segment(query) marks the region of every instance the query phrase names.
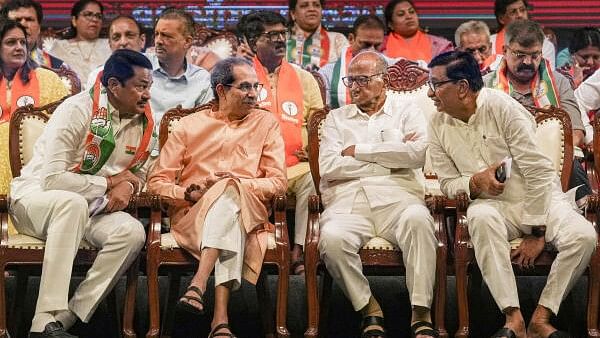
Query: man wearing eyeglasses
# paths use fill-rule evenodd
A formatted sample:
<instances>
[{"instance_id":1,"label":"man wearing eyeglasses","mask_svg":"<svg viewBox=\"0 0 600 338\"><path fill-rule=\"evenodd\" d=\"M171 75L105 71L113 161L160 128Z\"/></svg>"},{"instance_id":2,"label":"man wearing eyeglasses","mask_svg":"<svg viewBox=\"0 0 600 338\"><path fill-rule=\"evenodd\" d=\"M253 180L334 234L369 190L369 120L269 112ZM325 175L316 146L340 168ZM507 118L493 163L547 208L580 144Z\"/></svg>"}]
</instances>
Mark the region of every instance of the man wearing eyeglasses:
<instances>
[{"instance_id":1,"label":"man wearing eyeglasses","mask_svg":"<svg viewBox=\"0 0 600 338\"><path fill-rule=\"evenodd\" d=\"M503 54L503 48L505 41L505 28L511 23L520 20L528 20L530 6L526 0L495 0L494 12L499 28L498 34L493 34L490 38L492 42L492 48L495 54ZM552 69L555 69L556 53L556 49L549 39L545 38L542 47L542 52L545 59L549 61Z\"/></svg>"},{"instance_id":2,"label":"man wearing eyeglasses","mask_svg":"<svg viewBox=\"0 0 600 338\"><path fill-rule=\"evenodd\" d=\"M363 51L353 58L349 65L348 74L343 80L350 90L352 103L331 111L325 120L320 145L319 162L321 178L320 189L325 209L321 216L319 251L331 275L351 302L355 310L362 312L362 337L385 337L385 332L382 309L371 293L368 280L363 276L359 250L374 237L380 237L401 249L406 269L406 280L412 307L412 333L419 338L438 337L432 325L430 311L435 281L436 249L433 220L424 202L423 168L427 143L426 120L419 107L407 100L395 100L385 94L388 81L387 62L383 55L374 51Z\"/></svg>"},{"instance_id":3,"label":"man wearing eyeglasses","mask_svg":"<svg viewBox=\"0 0 600 338\"><path fill-rule=\"evenodd\" d=\"M488 72L497 68L497 65L502 58L502 55L493 53L492 44L490 38L490 32L486 22L472 20L463 23L455 30L455 40L458 50L468 52L472 54L479 64L482 72Z\"/></svg>"},{"instance_id":4,"label":"man wearing eyeglasses","mask_svg":"<svg viewBox=\"0 0 600 338\"><path fill-rule=\"evenodd\" d=\"M285 18L278 13L267 11L257 11L242 17L238 28L243 34L254 55L253 62L259 81L265 85L258 94L257 100L259 107L269 110L274 114L279 121L283 138L285 143L286 161L289 193L296 196L294 247L292 257L294 273L299 274L303 273L302 248L305 239L308 214L308 196L315 192L305 149L307 142L305 125L311 113L323 108L323 104L318 85L313 76L308 72L293 64L289 63L285 60L287 31Z\"/></svg>"},{"instance_id":5,"label":"man wearing eyeglasses","mask_svg":"<svg viewBox=\"0 0 600 338\"><path fill-rule=\"evenodd\" d=\"M239 289L242 277L255 285L260 273L267 243L268 215L267 206L274 195L285 193L286 187L284 145L278 121L271 113L256 109L256 100L262 86L251 63L241 58L230 58L219 62L211 73L211 84L216 104L209 108L183 118L167 139L154 170L148 180L148 190L152 193L159 194L173 201L171 216L172 232L176 241L199 260L199 267L186 292L177 305L178 310L189 312L200 320L207 310L203 296L206 291L208 279L214 267L215 286L215 302L210 337L232 337L227 314L227 307L230 291Z\"/></svg>"},{"instance_id":6,"label":"man wearing eyeglasses","mask_svg":"<svg viewBox=\"0 0 600 338\"><path fill-rule=\"evenodd\" d=\"M543 31L538 23L527 20L520 20L512 23L506 28L506 38L503 50L504 57L497 70L483 77L485 86L502 90L507 93L523 105L541 107L553 106L563 108L569 115L573 131L573 144L577 147L583 143L585 133L580 111L571 86L568 79L551 69L548 61L542 56L542 44L544 37ZM577 191L576 198L580 203L584 202L583 198L591 193L590 185L586 175L579 161L574 159L574 167L570 183L570 188L582 185Z\"/></svg>"},{"instance_id":7,"label":"man wearing eyeglasses","mask_svg":"<svg viewBox=\"0 0 600 338\"><path fill-rule=\"evenodd\" d=\"M551 316L557 314L562 301L586 268L596 245L596 233L592 225L576 211L561 188L558 176L549 158L543 155L536 140L536 123L532 115L520 104L501 91L485 88L477 63L470 53L451 52L437 56L430 64L430 89L429 94L439 111L429 122L429 153L444 194L453 199L461 191L468 193L471 201L467 211L468 231L483 278L498 306L505 316L505 325L491 337L569 337L566 333L557 331L550 323ZM520 308L516 283L511 261L523 268L533 267L546 242L552 244L558 252L550 270L547 281L527 329ZM501 161L507 157L512 158L510 177L503 179L496 174ZM511 253L510 241L520 237L524 238L518 248Z\"/></svg>"}]
</instances>

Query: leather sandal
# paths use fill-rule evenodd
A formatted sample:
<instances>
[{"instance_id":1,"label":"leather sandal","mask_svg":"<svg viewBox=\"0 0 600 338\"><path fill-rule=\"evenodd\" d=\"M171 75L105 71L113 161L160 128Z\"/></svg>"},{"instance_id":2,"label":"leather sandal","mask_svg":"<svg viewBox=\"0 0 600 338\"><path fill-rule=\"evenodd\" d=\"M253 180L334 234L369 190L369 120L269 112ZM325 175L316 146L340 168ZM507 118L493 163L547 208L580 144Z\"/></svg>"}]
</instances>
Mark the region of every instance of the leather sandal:
<instances>
[{"instance_id":1,"label":"leather sandal","mask_svg":"<svg viewBox=\"0 0 600 338\"><path fill-rule=\"evenodd\" d=\"M176 304L176 309L198 316L201 316L205 314L204 308L205 304L204 303L203 294L199 288L195 286L189 286L184 294ZM194 301L202 305L202 309L196 307L192 305L189 301ZM196 293L199 297L192 296L186 295L190 291Z\"/></svg>"},{"instance_id":2,"label":"leather sandal","mask_svg":"<svg viewBox=\"0 0 600 338\"><path fill-rule=\"evenodd\" d=\"M506 327L502 327L495 333L490 337L493 338L515 338L517 337L515 333L512 329Z\"/></svg>"},{"instance_id":3,"label":"leather sandal","mask_svg":"<svg viewBox=\"0 0 600 338\"><path fill-rule=\"evenodd\" d=\"M291 269L294 275L303 275L305 271L304 261L301 259L297 259L299 260L294 261L291 266Z\"/></svg>"},{"instance_id":4,"label":"leather sandal","mask_svg":"<svg viewBox=\"0 0 600 338\"><path fill-rule=\"evenodd\" d=\"M216 332L222 329L227 329L231 331L230 327L229 327L228 323L222 323L215 326L215 327L210 333L208 338L219 337L225 337L236 338L235 334L223 332Z\"/></svg>"},{"instance_id":5,"label":"leather sandal","mask_svg":"<svg viewBox=\"0 0 600 338\"><path fill-rule=\"evenodd\" d=\"M411 325L411 333L413 338L416 338L417 335L422 335L436 338L440 337L438 332L433 326L431 322L422 321L418 321Z\"/></svg>"},{"instance_id":6,"label":"leather sandal","mask_svg":"<svg viewBox=\"0 0 600 338\"><path fill-rule=\"evenodd\" d=\"M384 330L384 318L379 316L367 316L363 318L361 329L362 333L360 338L386 338L386 334ZM370 326L380 326L382 329L371 329L366 332L366 328Z\"/></svg>"}]
</instances>

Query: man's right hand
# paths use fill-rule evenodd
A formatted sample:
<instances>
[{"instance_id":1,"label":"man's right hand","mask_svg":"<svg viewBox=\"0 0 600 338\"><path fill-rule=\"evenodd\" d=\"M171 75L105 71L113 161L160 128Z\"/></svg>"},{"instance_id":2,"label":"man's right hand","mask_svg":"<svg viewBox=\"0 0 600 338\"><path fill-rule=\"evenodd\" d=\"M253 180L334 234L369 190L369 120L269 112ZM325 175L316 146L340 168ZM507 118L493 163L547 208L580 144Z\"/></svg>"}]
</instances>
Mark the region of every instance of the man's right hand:
<instances>
[{"instance_id":1,"label":"man's right hand","mask_svg":"<svg viewBox=\"0 0 600 338\"><path fill-rule=\"evenodd\" d=\"M495 196L499 195L503 192L505 184L500 182L496 180L495 175L496 170L502 164L498 162L481 172L474 174L471 178L470 184L471 196L476 197L480 195L481 193L485 193L491 196Z\"/></svg>"},{"instance_id":2,"label":"man's right hand","mask_svg":"<svg viewBox=\"0 0 600 338\"><path fill-rule=\"evenodd\" d=\"M244 42L243 42L241 43L240 43L236 51L236 56L244 58L250 61L252 61L255 55L252 51L250 47Z\"/></svg>"},{"instance_id":3,"label":"man's right hand","mask_svg":"<svg viewBox=\"0 0 600 338\"><path fill-rule=\"evenodd\" d=\"M111 177L107 180L107 190L110 190L119 185L123 182L127 181L134 185L135 192L140 191L141 182L140 179L128 170L124 171Z\"/></svg>"}]
</instances>

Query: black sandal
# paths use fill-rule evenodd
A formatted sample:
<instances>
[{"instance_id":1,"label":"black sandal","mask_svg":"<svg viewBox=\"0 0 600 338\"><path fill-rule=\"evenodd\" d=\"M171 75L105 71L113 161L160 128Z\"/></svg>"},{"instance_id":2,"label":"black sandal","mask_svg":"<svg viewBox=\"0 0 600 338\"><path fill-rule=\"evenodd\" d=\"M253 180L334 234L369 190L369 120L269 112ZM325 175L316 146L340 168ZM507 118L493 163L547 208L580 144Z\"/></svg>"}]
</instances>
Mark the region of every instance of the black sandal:
<instances>
[{"instance_id":1,"label":"black sandal","mask_svg":"<svg viewBox=\"0 0 600 338\"><path fill-rule=\"evenodd\" d=\"M199 316L203 316L205 312L204 309L205 303L204 305L203 294L199 288L195 286L189 286L184 294L176 304L176 309L181 310L194 315ZM192 305L189 301L194 301L202 305L202 310ZM190 291L196 293L199 297L185 295Z\"/></svg>"},{"instance_id":2,"label":"black sandal","mask_svg":"<svg viewBox=\"0 0 600 338\"><path fill-rule=\"evenodd\" d=\"M431 322L422 321L418 321L411 325L411 329L412 337L414 338L418 335L423 335L432 337L436 338L440 337L438 332L433 326ZM421 329L424 328L426 329Z\"/></svg>"},{"instance_id":3,"label":"black sandal","mask_svg":"<svg viewBox=\"0 0 600 338\"><path fill-rule=\"evenodd\" d=\"M236 338L235 334L230 333L220 332L216 332L222 329L227 329L231 331L231 329L228 324L229 323L222 323L220 324L219 324L212 330L211 331L208 338L219 337L225 337Z\"/></svg>"},{"instance_id":4,"label":"black sandal","mask_svg":"<svg viewBox=\"0 0 600 338\"><path fill-rule=\"evenodd\" d=\"M502 327L495 333L490 337L493 338L515 338L517 337L514 331L506 327Z\"/></svg>"},{"instance_id":5,"label":"black sandal","mask_svg":"<svg viewBox=\"0 0 600 338\"><path fill-rule=\"evenodd\" d=\"M384 330L384 318L379 316L367 316L363 318L361 330L362 331L361 338L385 338L386 334ZM372 329L365 331L368 326L379 326L383 329Z\"/></svg>"},{"instance_id":6,"label":"black sandal","mask_svg":"<svg viewBox=\"0 0 600 338\"><path fill-rule=\"evenodd\" d=\"M571 336L566 332L557 330L557 331L552 332L548 337L549 338L570 338Z\"/></svg>"}]
</instances>

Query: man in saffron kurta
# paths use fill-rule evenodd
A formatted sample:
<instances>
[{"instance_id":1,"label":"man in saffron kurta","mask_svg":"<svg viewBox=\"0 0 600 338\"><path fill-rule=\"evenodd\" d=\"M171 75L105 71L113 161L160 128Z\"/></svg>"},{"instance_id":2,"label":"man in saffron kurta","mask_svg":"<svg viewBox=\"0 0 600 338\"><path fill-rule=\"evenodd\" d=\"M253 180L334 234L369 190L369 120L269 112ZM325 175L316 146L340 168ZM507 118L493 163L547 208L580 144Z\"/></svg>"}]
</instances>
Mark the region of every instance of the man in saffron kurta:
<instances>
[{"instance_id":1,"label":"man in saffron kurta","mask_svg":"<svg viewBox=\"0 0 600 338\"><path fill-rule=\"evenodd\" d=\"M285 39L286 35L285 19L278 13L266 11L258 11L242 18L243 26L238 28L243 32L250 47L255 54L253 61L259 81L264 85L257 98L259 107L270 110L279 121L285 145L286 162L289 193L296 195L296 210L293 260L298 268L296 273L303 271L300 257L305 238L308 213L307 203L309 195L314 192L314 188L305 150L307 142L307 135L304 127L311 113L323 108L323 104L318 85L313 76L308 72L293 64L288 63L285 59L286 43Z\"/></svg>"},{"instance_id":2,"label":"man in saffron kurta","mask_svg":"<svg viewBox=\"0 0 600 338\"><path fill-rule=\"evenodd\" d=\"M32 159L11 183L10 213L18 232L45 240L45 251L38 299L29 337L74 337L66 332L78 318L85 322L89 321L96 308L138 255L145 241L145 232L141 223L123 210L127 207L130 198L143 184L151 162L147 160L154 141L152 116L149 106L149 92L152 64L142 54L127 50L115 52L107 61L102 78L90 92L82 92L68 99L57 107L36 143ZM79 246L83 239L99 250L92 266L70 300L68 298L72 265Z\"/></svg>"},{"instance_id":3,"label":"man in saffron kurta","mask_svg":"<svg viewBox=\"0 0 600 338\"><path fill-rule=\"evenodd\" d=\"M184 117L169 136L160 153L160 157L148 183L148 191L174 200L170 208L172 232L177 242L200 261L198 270L178 307L188 312L199 313L204 312L203 296L210 273L215 268L215 309L212 331L222 333L228 331L227 305L230 289L238 289L242 276L252 283L256 283L265 253L267 236L269 231L267 204L275 195L284 193L286 189L284 143L282 139L279 124L275 117L267 111L255 108L258 91L262 86L249 62L240 58L231 58L219 62L215 67L211 76L211 83L216 101L212 108Z\"/></svg>"}]
</instances>

